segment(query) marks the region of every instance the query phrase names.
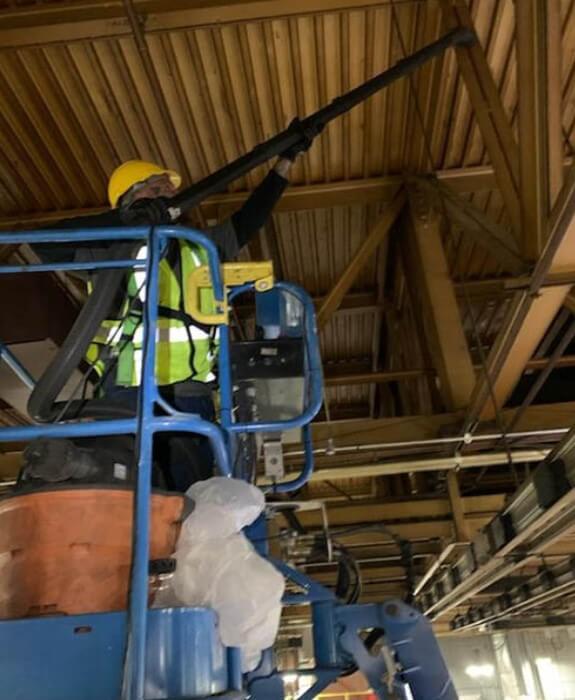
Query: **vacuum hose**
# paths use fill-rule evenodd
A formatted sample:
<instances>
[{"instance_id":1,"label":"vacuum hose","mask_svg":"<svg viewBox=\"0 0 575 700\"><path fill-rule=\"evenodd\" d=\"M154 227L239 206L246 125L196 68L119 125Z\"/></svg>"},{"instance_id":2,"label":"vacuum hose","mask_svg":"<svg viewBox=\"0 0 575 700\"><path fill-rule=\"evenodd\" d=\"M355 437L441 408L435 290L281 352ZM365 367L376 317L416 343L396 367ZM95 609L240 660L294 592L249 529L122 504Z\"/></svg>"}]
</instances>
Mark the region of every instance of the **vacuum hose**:
<instances>
[{"instance_id":1,"label":"vacuum hose","mask_svg":"<svg viewBox=\"0 0 575 700\"><path fill-rule=\"evenodd\" d=\"M82 360L102 323L108 316L127 271L123 269L99 271L94 277L94 289L79 314L71 330L55 356L37 383L28 400L27 409L30 416L37 422L48 423L74 416L98 418L125 417L134 415L134 409L105 399L95 399L87 402L80 400L71 401L62 415L65 404L56 401L63 388ZM124 259L132 257L135 247L141 244L131 241L119 244L110 249L110 259Z\"/></svg>"}]
</instances>

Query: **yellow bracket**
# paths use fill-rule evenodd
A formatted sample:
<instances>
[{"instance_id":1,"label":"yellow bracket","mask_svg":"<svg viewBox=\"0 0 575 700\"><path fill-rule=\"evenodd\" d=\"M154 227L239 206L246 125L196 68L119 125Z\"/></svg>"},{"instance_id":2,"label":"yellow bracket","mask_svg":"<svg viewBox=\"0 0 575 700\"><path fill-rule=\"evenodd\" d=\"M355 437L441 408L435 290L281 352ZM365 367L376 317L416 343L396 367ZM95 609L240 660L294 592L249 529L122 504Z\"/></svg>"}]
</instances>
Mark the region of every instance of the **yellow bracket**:
<instances>
[{"instance_id":1,"label":"yellow bracket","mask_svg":"<svg viewBox=\"0 0 575 700\"><path fill-rule=\"evenodd\" d=\"M207 264L197 268L189 275L185 298L185 310L197 321L206 325L229 324L229 308L227 302L227 292L228 288L253 282L256 292L262 292L269 291L274 285L273 264L270 260L261 262L244 262L225 263L220 266L222 274L225 291L223 302L215 302L217 309L217 313L204 313L201 309L201 289L212 289L211 275Z\"/></svg>"}]
</instances>

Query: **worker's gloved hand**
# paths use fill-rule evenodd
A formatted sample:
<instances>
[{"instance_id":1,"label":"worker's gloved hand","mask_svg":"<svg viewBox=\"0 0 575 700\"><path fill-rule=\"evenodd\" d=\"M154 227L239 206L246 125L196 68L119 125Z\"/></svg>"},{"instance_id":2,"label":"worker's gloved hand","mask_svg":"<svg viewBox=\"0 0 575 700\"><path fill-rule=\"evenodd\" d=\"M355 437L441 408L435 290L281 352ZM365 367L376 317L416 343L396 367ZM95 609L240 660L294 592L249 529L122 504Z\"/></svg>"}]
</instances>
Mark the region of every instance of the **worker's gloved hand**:
<instances>
[{"instance_id":1,"label":"worker's gloved hand","mask_svg":"<svg viewBox=\"0 0 575 700\"><path fill-rule=\"evenodd\" d=\"M300 140L292 146L280 154L279 157L294 162L298 155L308 150L311 146L315 137L319 134L319 129L315 128L308 128L304 126L303 122L296 117L290 124L288 129L298 134Z\"/></svg>"},{"instance_id":2,"label":"worker's gloved hand","mask_svg":"<svg viewBox=\"0 0 575 700\"><path fill-rule=\"evenodd\" d=\"M170 199L163 197L158 197L151 199L140 199L135 201L121 211L121 217L124 224L131 225L156 225L169 224L173 222L172 218L169 211L170 207Z\"/></svg>"}]
</instances>

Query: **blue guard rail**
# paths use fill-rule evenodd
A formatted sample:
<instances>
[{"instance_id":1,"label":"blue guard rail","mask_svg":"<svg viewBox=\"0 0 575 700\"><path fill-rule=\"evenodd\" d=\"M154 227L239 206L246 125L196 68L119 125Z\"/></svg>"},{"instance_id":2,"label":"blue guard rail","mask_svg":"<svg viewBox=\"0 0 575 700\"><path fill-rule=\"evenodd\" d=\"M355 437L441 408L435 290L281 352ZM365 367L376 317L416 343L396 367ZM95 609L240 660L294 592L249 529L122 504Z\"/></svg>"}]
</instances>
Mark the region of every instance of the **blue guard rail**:
<instances>
[{"instance_id":1,"label":"blue guard rail","mask_svg":"<svg viewBox=\"0 0 575 700\"><path fill-rule=\"evenodd\" d=\"M277 432L302 428L305 451L304 469L297 477L273 487L275 491L286 492L300 488L307 482L313 470L313 455L309 423L320 409L322 401L322 370L313 303L305 291L294 285L281 282L274 285L297 298L304 308L307 404L301 415L290 420L271 422L232 422L232 382L230 358L230 333L228 325L220 324L219 382L220 388L219 425L213 424L196 416L177 411L162 399L155 381L155 331L157 322L159 263L168 238L180 238L203 247L207 252L215 301L223 301L225 292L217 249L210 239L196 230L171 226L71 231L29 232L2 234L2 242L6 244L61 243L104 240L109 241L141 240L147 247L147 258L78 263L11 265L0 266L0 274L63 271L89 271L107 269L133 269L146 271L146 312L144 316L144 347L142 377L137 414L134 418L44 425L35 425L0 429L0 442L31 440L37 438L74 438L126 434L134 434L138 458L136 487L135 530L127 633L128 650L123 687L126 700L142 700L144 693L146 638L148 610L148 575L152 447L154 434L158 432L189 432L203 435L209 439L221 475L232 476L230 444L235 434L245 432ZM0 356L30 388L33 384L32 377L5 345L0 344ZM231 666L236 669L236 690L241 688L237 650L230 650L233 657ZM230 302L239 294L252 289L250 284L232 290L228 297ZM163 409L165 416L154 416L155 404Z\"/></svg>"}]
</instances>

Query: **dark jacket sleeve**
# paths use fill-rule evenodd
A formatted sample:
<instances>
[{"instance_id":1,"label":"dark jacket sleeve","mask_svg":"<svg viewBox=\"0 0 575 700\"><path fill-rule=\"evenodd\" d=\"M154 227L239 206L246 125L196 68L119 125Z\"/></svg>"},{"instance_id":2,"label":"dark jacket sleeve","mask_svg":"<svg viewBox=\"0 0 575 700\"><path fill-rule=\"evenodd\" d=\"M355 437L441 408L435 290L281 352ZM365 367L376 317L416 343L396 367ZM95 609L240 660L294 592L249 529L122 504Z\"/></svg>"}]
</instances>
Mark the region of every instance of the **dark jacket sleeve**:
<instances>
[{"instance_id":1,"label":"dark jacket sleeve","mask_svg":"<svg viewBox=\"0 0 575 700\"><path fill-rule=\"evenodd\" d=\"M44 243L32 244L33 251L46 263L72 262L102 259L113 243L110 241L75 241L67 243ZM110 228L123 226L118 209L113 209L102 213L88 216L78 217L63 220L45 227L41 230L49 231L72 230Z\"/></svg>"},{"instance_id":2,"label":"dark jacket sleeve","mask_svg":"<svg viewBox=\"0 0 575 700\"><path fill-rule=\"evenodd\" d=\"M248 243L265 223L271 214L275 206L283 194L288 184L288 180L272 169L252 193L240 209L232 215L231 219L237 236L238 247L241 248Z\"/></svg>"},{"instance_id":3,"label":"dark jacket sleeve","mask_svg":"<svg viewBox=\"0 0 575 700\"><path fill-rule=\"evenodd\" d=\"M237 241L237 248L240 249L247 244L266 222L287 186L288 181L272 169L249 197L244 204L231 218ZM103 240L98 242L82 241L52 244L34 244L32 249L46 262L59 262L100 260L113 242ZM118 209L113 209L100 214L63 220L44 228L44 230L63 230L97 228L111 228L124 226Z\"/></svg>"}]
</instances>

